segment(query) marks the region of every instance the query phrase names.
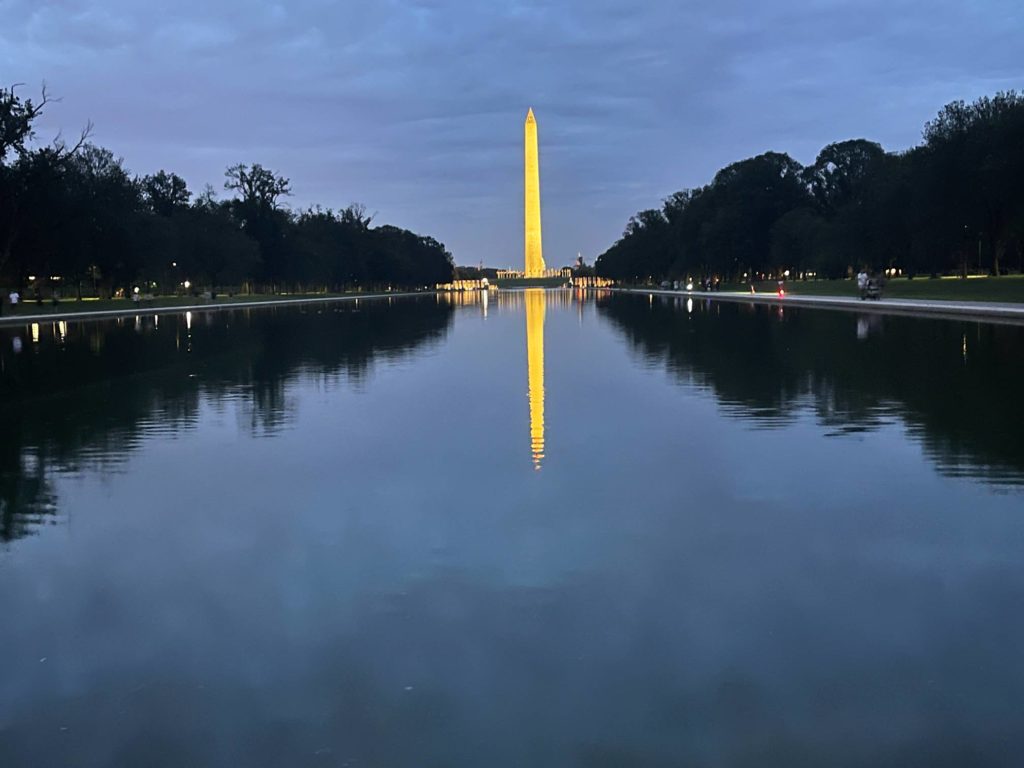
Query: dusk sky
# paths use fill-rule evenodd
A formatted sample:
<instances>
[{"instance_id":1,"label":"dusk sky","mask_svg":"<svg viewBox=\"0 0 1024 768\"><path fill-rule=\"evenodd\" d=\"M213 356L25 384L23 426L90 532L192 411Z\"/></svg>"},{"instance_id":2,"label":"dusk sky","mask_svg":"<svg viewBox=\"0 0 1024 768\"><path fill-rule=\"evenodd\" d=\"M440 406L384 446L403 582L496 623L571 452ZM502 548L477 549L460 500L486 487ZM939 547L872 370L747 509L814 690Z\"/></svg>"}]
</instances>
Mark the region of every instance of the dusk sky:
<instances>
[{"instance_id":1,"label":"dusk sky","mask_svg":"<svg viewBox=\"0 0 1024 768\"><path fill-rule=\"evenodd\" d=\"M299 0L281 4L236 0L154 4L125 0L0 0L0 81L25 84L23 96L36 95L43 80L62 101L47 110L38 138L75 134L88 119L95 124L94 142L113 150L135 174L168 169L185 177L194 193L210 182L223 195L223 168L238 162L259 162L292 179L292 209L316 203L335 208L360 201L377 219L443 240L459 264L522 267L522 130L527 107L534 107L539 125L544 246L548 266L566 265L581 251L589 263L619 236L629 216L682 188L705 184L722 165L769 150L784 151L806 164L830 141L865 136L897 151L918 143L923 125L946 103L1024 87L1024 4L1019 0L972 2L881 0L794 2L643 2L593 0L559 3L386 0L352 3Z\"/></svg>"}]
</instances>

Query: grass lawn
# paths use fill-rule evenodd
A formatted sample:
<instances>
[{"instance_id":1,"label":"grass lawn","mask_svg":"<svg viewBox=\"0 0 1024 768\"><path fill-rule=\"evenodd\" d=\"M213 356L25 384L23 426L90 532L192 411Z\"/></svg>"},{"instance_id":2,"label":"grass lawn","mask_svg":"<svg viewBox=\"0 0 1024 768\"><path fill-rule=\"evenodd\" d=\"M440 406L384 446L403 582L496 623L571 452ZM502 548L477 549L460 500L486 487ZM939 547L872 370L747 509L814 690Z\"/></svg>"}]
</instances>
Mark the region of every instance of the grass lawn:
<instances>
[{"instance_id":1,"label":"grass lawn","mask_svg":"<svg viewBox=\"0 0 1024 768\"><path fill-rule=\"evenodd\" d=\"M888 279L882 298L930 299L934 300L1012 302L1024 303L1024 276L1014 276L959 278L917 278L910 280L903 278ZM786 292L796 295L847 296L854 297L858 295L855 280L838 280L786 281ZM755 284L758 292L775 292L778 284L772 280ZM747 285L723 284L723 290L734 290L745 291L749 289Z\"/></svg>"}]
</instances>

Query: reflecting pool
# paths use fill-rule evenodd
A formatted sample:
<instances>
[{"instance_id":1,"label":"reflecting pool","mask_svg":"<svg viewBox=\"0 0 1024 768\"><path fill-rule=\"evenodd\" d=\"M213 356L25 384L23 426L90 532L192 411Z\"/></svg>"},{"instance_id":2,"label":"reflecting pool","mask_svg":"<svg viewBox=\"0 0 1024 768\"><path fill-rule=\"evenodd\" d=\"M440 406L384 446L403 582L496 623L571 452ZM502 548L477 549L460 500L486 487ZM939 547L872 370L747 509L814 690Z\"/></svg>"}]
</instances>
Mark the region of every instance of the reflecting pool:
<instances>
[{"instance_id":1,"label":"reflecting pool","mask_svg":"<svg viewBox=\"0 0 1024 768\"><path fill-rule=\"evenodd\" d=\"M1024 748L1024 331L1022 327L664 298L534 290L371 300L0 327L0 765L697 766L1016 766Z\"/></svg>"}]
</instances>

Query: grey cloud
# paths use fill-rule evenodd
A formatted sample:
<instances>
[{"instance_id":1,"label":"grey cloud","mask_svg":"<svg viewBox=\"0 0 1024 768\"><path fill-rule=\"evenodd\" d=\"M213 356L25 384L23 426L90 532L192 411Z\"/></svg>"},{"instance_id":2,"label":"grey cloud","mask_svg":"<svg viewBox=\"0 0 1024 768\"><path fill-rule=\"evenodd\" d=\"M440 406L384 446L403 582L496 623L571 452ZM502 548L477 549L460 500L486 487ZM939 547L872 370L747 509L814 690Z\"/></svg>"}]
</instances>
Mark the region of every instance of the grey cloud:
<instances>
[{"instance_id":1,"label":"grey cloud","mask_svg":"<svg viewBox=\"0 0 1024 768\"><path fill-rule=\"evenodd\" d=\"M6 81L36 84L45 79L65 100L47 113L43 135L94 120L98 138L141 174L165 167L182 173L196 190L209 181L219 188L225 165L258 160L292 177L295 208L315 202L336 206L360 199L383 220L436 235L465 263L515 264L521 256L521 130L526 107L534 106L540 125L545 250L551 263L567 263L579 249L592 258L618 237L628 216L682 187L705 184L719 166L768 149L788 152L807 163L826 142L865 135L895 150L917 142L923 122L947 101L1024 85L1018 51L1024 18L1019 2L1002 0L976 4L898 0L783 2L648 2L629 5L618 0L488 3L411 0L353 3L307 0L285 3L185 1L157 8L128 0L0 1L0 71Z\"/></svg>"}]
</instances>

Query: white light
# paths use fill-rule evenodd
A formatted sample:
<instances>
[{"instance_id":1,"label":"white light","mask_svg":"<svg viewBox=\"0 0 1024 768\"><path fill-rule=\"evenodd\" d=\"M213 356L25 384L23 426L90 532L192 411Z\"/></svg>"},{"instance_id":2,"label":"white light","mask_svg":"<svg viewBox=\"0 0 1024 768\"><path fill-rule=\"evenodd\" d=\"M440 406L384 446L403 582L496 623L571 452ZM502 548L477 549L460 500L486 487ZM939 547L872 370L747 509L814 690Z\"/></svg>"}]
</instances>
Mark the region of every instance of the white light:
<instances>
[{"instance_id":1,"label":"white light","mask_svg":"<svg viewBox=\"0 0 1024 768\"><path fill-rule=\"evenodd\" d=\"M183 283L183 287L187 289L191 287L191 283L189 280L185 280Z\"/></svg>"},{"instance_id":2,"label":"white light","mask_svg":"<svg viewBox=\"0 0 1024 768\"><path fill-rule=\"evenodd\" d=\"M133 289L133 293L137 294L140 293L140 290L138 286L135 286Z\"/></svg>"},{"instance_id":3,"label":"white light","mask_svg":"<svg viewBox=\"0 0 1024 768\"><path fill-rule=\"evenodd\" d=\"M790 275L790 270L786 269L783 273L785 277L789 277Z\"/></svg>"},{"instance_id":4,"label":"white light","mask_svg":"<svg viewBox=\"0 0 1024 768\"><path fill-rule=\"evenodd\" d=\"M191 311L186 311L186 320L187 330L190 330L192 325L192 315Z\"/></svg>"},{"instance_id":5,"label":"white light","mask_svg":"<svg viewBox=\"0 0 1024 768\"><path fill-rule=\"evenodd\" d=\"M686 283L686 290L691 291L693 290L694 286L693 282L691 281Z\"/></svg>"},{"instance_id":6,"label":"white light","mask_svg":"<svg viewBox=\"0 0 1024 768\"><path fill-rule=\"evenodd\" d=\"M692 314L693 308L693 302L692 298L688 298L686 303L687 311L688 313Z\"/></svg>"}]
</instances>

